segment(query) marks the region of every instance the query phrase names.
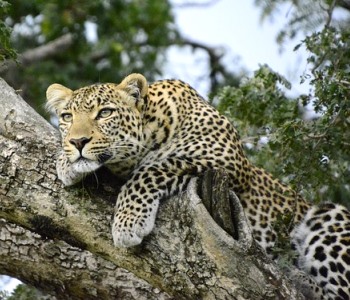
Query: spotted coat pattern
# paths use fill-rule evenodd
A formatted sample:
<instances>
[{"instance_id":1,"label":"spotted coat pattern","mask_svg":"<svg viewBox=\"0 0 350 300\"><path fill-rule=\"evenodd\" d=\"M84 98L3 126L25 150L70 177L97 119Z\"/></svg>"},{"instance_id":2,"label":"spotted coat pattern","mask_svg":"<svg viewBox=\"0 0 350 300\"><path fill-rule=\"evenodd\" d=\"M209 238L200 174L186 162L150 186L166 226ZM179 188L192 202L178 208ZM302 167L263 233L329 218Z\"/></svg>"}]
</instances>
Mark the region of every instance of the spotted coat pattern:
<instances>
[{"instance_id":1,"label":"spotted coat pattern","mask_svg":"<svg viewBox=\"0 0 350 300\"><path fill-rule=\"evenodd\" d=\"M104 165L117 175L127 180L117 197L112 232L115 245L119 247L129 247L141 243L142 239L151 232L160 200L184 188L189 179L209 169L225 169L231 178L230 186L239 197L251 226L255 238L267 251L273 246L276 239L276 232L272 226L279 216L288 213L293 215L295 225L302 221L310 206L293 190L274 178L264 170L250 164L245 155L237 132L228 120L212 107L193 89L187 84L178 80L165 80L156 82L148 86L145 78L139 74L131 74L119 84L97 84L73 91L58 84L51 85L47 90L48 108L59 116L62 147L57 162L58 177L68 186L82 179L84 174L89 173ZM316 232L310 224L312 217L310 212L295 235L295 241L299 242L298 250L302 253L306 251L303 246L318 252L307 244L298 232L303 232L307 226L310 232ZM316 272L316 278L324 287L321 268L316 264L317 272L313 270L313 259L305 267L311 274ZM348 280L349 262L345 261L346 272L340 275ZM349 290L343 292L348 296L340 299L349 299ZM329 274L335 269L332 264L329 268ZM349 251L349 246L345 245L345 251Z\"/></svg>"},{"instance_id":2,"label":"spotted coat pattern","mask_svg":"<svg viewBox=\"0 0 350 300\"><path fill-rule=\"evenodd\" d=\"M323 203L310 209L302 222L298 224L292 233L292 240L299 254L298 263L299 268L307 272L318 285L315 292L319 297L314 299L325 299L346 300L350 299L350 212L343 206L332 203Z\"/></svg>"}]
</instances>

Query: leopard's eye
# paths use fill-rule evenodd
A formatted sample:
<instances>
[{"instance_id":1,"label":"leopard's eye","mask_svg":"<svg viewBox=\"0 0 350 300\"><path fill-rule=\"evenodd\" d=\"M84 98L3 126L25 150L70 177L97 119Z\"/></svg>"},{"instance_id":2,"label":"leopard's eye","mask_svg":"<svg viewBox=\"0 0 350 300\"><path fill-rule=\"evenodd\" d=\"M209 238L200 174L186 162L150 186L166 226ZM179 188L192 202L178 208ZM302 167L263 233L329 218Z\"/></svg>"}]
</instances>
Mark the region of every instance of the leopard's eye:
<instances>
[{"instance_id":1,"label":"leopard's eye","mask_svg":"<svg viewBox=\"0 0 350 300\"><path fill-rule=\"evenodd\" d=\"M111 116L111 115L115 109L109 108L104 108L100 110L96 118L97 119L103 118L107 118L107 117Z\"/></svg>"},{"instance_id":2,"label":"leopard's eye","mask_svg":"<svg viewBox=\"0 0 350 300\"><path fill-rule=\"evenodd\" d=\"M73 118L72 114L70 113L62 113L61 115L61 119L65 122L71 122Z\"/></svg>"}]
</instances>

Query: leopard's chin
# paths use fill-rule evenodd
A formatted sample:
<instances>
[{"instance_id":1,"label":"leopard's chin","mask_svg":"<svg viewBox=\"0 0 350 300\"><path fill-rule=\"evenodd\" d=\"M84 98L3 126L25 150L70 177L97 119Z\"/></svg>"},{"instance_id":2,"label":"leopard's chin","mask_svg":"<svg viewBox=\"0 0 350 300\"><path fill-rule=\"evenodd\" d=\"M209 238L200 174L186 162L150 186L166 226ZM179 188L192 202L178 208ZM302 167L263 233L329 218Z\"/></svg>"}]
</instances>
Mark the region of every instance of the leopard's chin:
<instances>
[{"instance_id":1,"label":"leopard's chin","mask_svg":"<svg viewBox=\"0 0 350 300\"><path fill-rule=\"evenodd\" d=\"M85 158L81 158L72 164L72 165L75 171L79 173L90 173L96 170L101 167L102 164L101 164L96 161L90 160Z\"/></svg>"}]
</instances>

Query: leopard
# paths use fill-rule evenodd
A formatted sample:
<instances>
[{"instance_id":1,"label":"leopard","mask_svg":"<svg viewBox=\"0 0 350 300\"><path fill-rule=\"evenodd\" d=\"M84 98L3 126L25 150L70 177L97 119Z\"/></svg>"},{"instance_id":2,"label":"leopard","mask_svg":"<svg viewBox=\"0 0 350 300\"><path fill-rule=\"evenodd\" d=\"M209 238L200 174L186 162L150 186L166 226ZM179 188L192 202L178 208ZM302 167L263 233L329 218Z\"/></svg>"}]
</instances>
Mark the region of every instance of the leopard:
<instances>
[{"instance_id":1,"label":"leopard","mask_svg":"<svg viewBox=\"0 0 350 300\"><path fill-rule=\"evenodd\" d=\"M313 295L318 295L306 299L323 299L346 300L350 299L350 213L348 209L342 205L329 202L325 202L317 205L313 205L308 211L302 222L296 225L291 234L292 243L296 248L298 255L297 262L297 266L307 274L312 275L307 279L302 279L302 281L308 280L314 281L309 284L313 289Z\"/></svg>"},{"instance_id":2,"label":"leopard","mask_svg":"<svg viewBox=\"0 0 350 300\"><path fill-rule=\"evenodd\" d=\"M316 299L350 299L350 263L348 259L350 252L348 240L350 240L349 213L342 205L328 210L314 207L289 186L274 177L262 168L255 166L248 160L238 133L227 117L221 114L188 84L180 80L171 79L161 80L149 83L142 74L134 73L127 76L119 83L97 83L74 90L57 83L50 85L46 92L46 106L48 111L58 116L62 147L58 152L56 165L58 178L67 186L73 185L82 180L86 174L92 173L103 166L125 182L117 195L112 224L112 234L114 245L123 249L139 245L154 228L157 212L161 201L184 190L191 179L199 176L208 170L225 170L229 177L229 188L235 192L243 208L254 238L258 244L268 252L275 246L278 234L275 224L281 216L292 215L289 227L290 236L300 254L299 264L311 277L310 281L315 282L313 290ZM319 228L326 218L330 223L329 228L323 229ZM330 251L332 242L337 242ZM325 217L318 211L324 211Z\"/></svg>"}]
</instances>

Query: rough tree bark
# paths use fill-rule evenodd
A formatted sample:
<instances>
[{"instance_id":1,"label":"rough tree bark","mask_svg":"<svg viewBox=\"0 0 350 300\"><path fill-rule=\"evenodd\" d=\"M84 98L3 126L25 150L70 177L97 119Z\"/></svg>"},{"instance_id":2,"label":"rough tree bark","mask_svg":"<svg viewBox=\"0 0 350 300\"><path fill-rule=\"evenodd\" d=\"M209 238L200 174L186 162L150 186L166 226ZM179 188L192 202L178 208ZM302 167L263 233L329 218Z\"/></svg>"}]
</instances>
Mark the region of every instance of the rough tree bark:
<instances>
[{"instance_id":1,"label":"rough tree bark","mask_svg":"<svg viewBox=\"0 0 350 300\"><path fill-rule=\"evenodd\" d=\"M240 206L234 195L225 188L225 176L207 176L200 186L194 179L186 192L165 201L161 206L154 231L141 245L128 250L118 249L113 246L110 231L110 223L118 184L106 170L102 170L74 187L66 188L57 180L55 168L55 153L59 143L57 131L26 104L4 81L0 80L0 273L10 275L63 299L304 299L293 286L254 243ZM213 212L232 208L233 217L227 223L220 214L216 218L226 230L226 232L212 219L196 191L200 190Z\"/></svg>"}]
</instances>

